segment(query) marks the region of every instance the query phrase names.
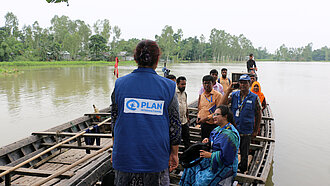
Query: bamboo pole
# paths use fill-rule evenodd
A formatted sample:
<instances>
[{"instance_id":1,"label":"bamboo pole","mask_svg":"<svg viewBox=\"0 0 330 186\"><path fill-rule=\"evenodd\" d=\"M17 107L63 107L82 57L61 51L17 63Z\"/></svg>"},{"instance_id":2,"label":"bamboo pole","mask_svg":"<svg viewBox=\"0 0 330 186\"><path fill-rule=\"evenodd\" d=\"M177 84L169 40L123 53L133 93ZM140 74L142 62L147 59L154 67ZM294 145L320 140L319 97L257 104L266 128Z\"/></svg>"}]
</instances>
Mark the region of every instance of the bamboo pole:
<instances>
[{"instance_id":1,"label":"bamboo pole","mask_svg":"<svg viewBox=\"0 0 330 186\"><path fill-rule=\"evenodd\" d=\"M71 165L64 168L63 169L56 172L48 177L37 182L31 185L34 186L39 186L51 180L52 179L57 177L67 171L81 163L82 163L87 160L94 157L95 156L103 152L112 147L113 144L111 142L109 145L99 150L92 154L90 154L81 159L77 161Z\"/></svg>"},{"instance_id":2,"label":"bamboo pole","mask_svg":"<svg viewBox=\"0 0 330 186\"><path fill-rule=\"evenodd\" d=\"M82 131L84 132L79 133L76 135L68 139L67 139L60 143L53 146L38 154L23 162L0 174L0 177L2 177L26 164L36 159L52 150L53 150L58 147L78 137L86 133L86 131ZM100 126L104 123L110 120L112 118L107 118L107 119L98 124L98 126ZM88 128L91 130L93 127Z\"/></svg>"}]
</instances>

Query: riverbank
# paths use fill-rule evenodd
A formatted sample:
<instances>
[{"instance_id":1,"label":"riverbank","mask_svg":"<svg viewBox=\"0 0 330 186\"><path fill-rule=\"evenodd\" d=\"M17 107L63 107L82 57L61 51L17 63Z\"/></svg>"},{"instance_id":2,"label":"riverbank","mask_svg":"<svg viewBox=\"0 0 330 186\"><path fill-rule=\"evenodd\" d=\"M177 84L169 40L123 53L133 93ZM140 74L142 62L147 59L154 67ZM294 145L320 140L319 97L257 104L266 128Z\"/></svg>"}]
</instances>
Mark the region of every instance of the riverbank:
<instances>
[{"instance_id":1,"label":"riverbank","mask_svg":"<svg viewBox=\"0 0 330 186\"><path fill-rule=\"evenodd\" d=\"M62 61L54 61L50 62L40 61L17 61L13 62L0 62L0 74L16 74L20 72L22 72L27 68L37 68L58 67L65 67L78 66L76 67L83 66L112 66L116 63L113 61ZM136 61L120 61L118 66L127 66L136 65Z\"/></svg>"},{"instance_id":2,"label":"riverbank","mask_svg":"<svg viewBox=\"0 0 330 186\"><path fill-rule=\"evenodd\" d=\"M17 67L22 66L47 66L60 65L58 66L67 65L113 65L116 63L113 61L71 61L53 61L49 62L45 61L15 61L13 62L0 62L0 67L13 66ZM135 61L121 61L120 60L119 65L135 65Z\"/></svg>"}]
</instances>

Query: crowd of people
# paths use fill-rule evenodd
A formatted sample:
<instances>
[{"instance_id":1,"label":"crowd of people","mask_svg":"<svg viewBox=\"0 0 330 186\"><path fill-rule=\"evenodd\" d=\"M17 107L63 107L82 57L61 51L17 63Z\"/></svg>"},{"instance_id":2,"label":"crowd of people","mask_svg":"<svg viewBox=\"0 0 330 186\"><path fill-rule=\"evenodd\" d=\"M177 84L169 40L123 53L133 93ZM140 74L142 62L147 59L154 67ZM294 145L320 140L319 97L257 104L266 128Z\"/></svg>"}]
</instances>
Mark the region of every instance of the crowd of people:
<instances>
[{"instance_id":1,"label":"crowd of people","mask_svg":"<svg viewBox=\"0 0 330 186\"><path fill-rule=\"evenodd\" d=\"M179 163L178 154L181 138L186 151L191 146L189 130L190 120L189 120L186 88L187 80L184 76L176 77L167 69L163 70L165 78L158 75L155 71L158 65L160 54L160 49L156 42L149 40L143 40L137 46L133 55L138 67L131 73L116 80L115 87L111 97L111 107L113 146L113 151L111 157L112 165L115 170L115 185L169 185L169 173L177 168ZM222 67L220 79L217 69L213 69L202 78L202 84L199 90L197 122L196 127L200 127L202 143L209 143L211 151L200 150L200 158L204 159L193 167L185 168L181 178L180 185L231 185L237 172L246 173L248 166L248 157L250 142L258 133L260 126L261 112L266 106L266 99L261 91L261 87L256 75L257 68L252 54L247 64L249 74L241 75L238 82L232 82L227 76L227 69ZM235 84L239 85L238 91L234 91ZM238 158L239 151L241 158L239 163Z\"/></svg>"}]
</instances>

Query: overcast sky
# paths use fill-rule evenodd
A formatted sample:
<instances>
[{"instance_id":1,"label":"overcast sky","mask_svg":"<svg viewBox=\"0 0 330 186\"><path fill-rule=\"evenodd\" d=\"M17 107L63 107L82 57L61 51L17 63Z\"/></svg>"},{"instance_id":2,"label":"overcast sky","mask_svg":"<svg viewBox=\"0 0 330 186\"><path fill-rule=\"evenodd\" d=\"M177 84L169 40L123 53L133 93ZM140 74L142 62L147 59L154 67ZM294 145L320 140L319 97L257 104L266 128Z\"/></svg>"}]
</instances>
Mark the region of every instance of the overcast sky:
<instances>
[{"instance_id":1,"label":"overcast sky","mask_svg":"<svg viewBox=\"0 0 330 186\"><path fill-rule=\"evenodd\" d=\"M32 25L34 21L38 21L43 28L50 26L50 20L56 15L66 15L72 20L80 19L92 26L94 22L99 19L109 19L112 26L118 25L122 32L121 37L126 40L130 38L142 38L153 39L156 34L160 35L165 25L171 25L175 31L180 28L183 30L184 38L192 36L199 36L202 34L208 38L213 28L224 30L233 35L243 34L250 39L255 47L266 47L270 52L274 52L280 45L284 44L288 47L299 47L304 46L311 42L313 43L313 50L325 46L330 47L330 0L231 0L126 0L69 0L69 7L65 3L49 4L44 0L2 0L0 10L0 26L4 26L5 22L4 17L7 12L13 12L18 18L21 29L24 24Z\"/></svg>"}]
</instances>

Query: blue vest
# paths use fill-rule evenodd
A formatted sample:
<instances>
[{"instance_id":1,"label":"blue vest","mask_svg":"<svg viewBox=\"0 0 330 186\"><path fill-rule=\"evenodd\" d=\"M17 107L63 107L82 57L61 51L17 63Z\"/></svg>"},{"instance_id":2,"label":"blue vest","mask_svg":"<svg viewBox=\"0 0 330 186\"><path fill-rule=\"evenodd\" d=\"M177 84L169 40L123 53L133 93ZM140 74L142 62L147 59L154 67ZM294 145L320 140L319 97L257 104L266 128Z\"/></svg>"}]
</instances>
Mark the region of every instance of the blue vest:
<instances>
[{"instance_id":1,"label":"blue vest","mask_svg":"<svg viewBox=\"0 0 330 186\"><path fill-rule=\"evenodd\" d=\"M169 159L170 151L169 122L168 107L175 93L176 84L172 81L166 78L159 76L152 68L138 68L131 73L123 77L117 79L115 85L115 101L118 106L118 116L115 124L114 131L113 162L114 169L125 172L137 173L160 172L167 168Z\"/></svg>"},{"instance_id":2,"label":"blue vest","mask_svg":"<svg viewBox=\"0 0 330 186\"><path fill-rule=\"evenodd\" d=\"M250 91L249 92L243 105L241 111L240 109L239 117L236 117L236 113L238 108L238 105L239 99L241 104L240 95L240 91L235 91L237 92L232 93L232 110L234 117L235 122L237 126L237 130L238 130L240 134L252 134L253 132L254 125L255 121L255 109L256 100L258 96Z\"/></svg>"}]
</instances>

